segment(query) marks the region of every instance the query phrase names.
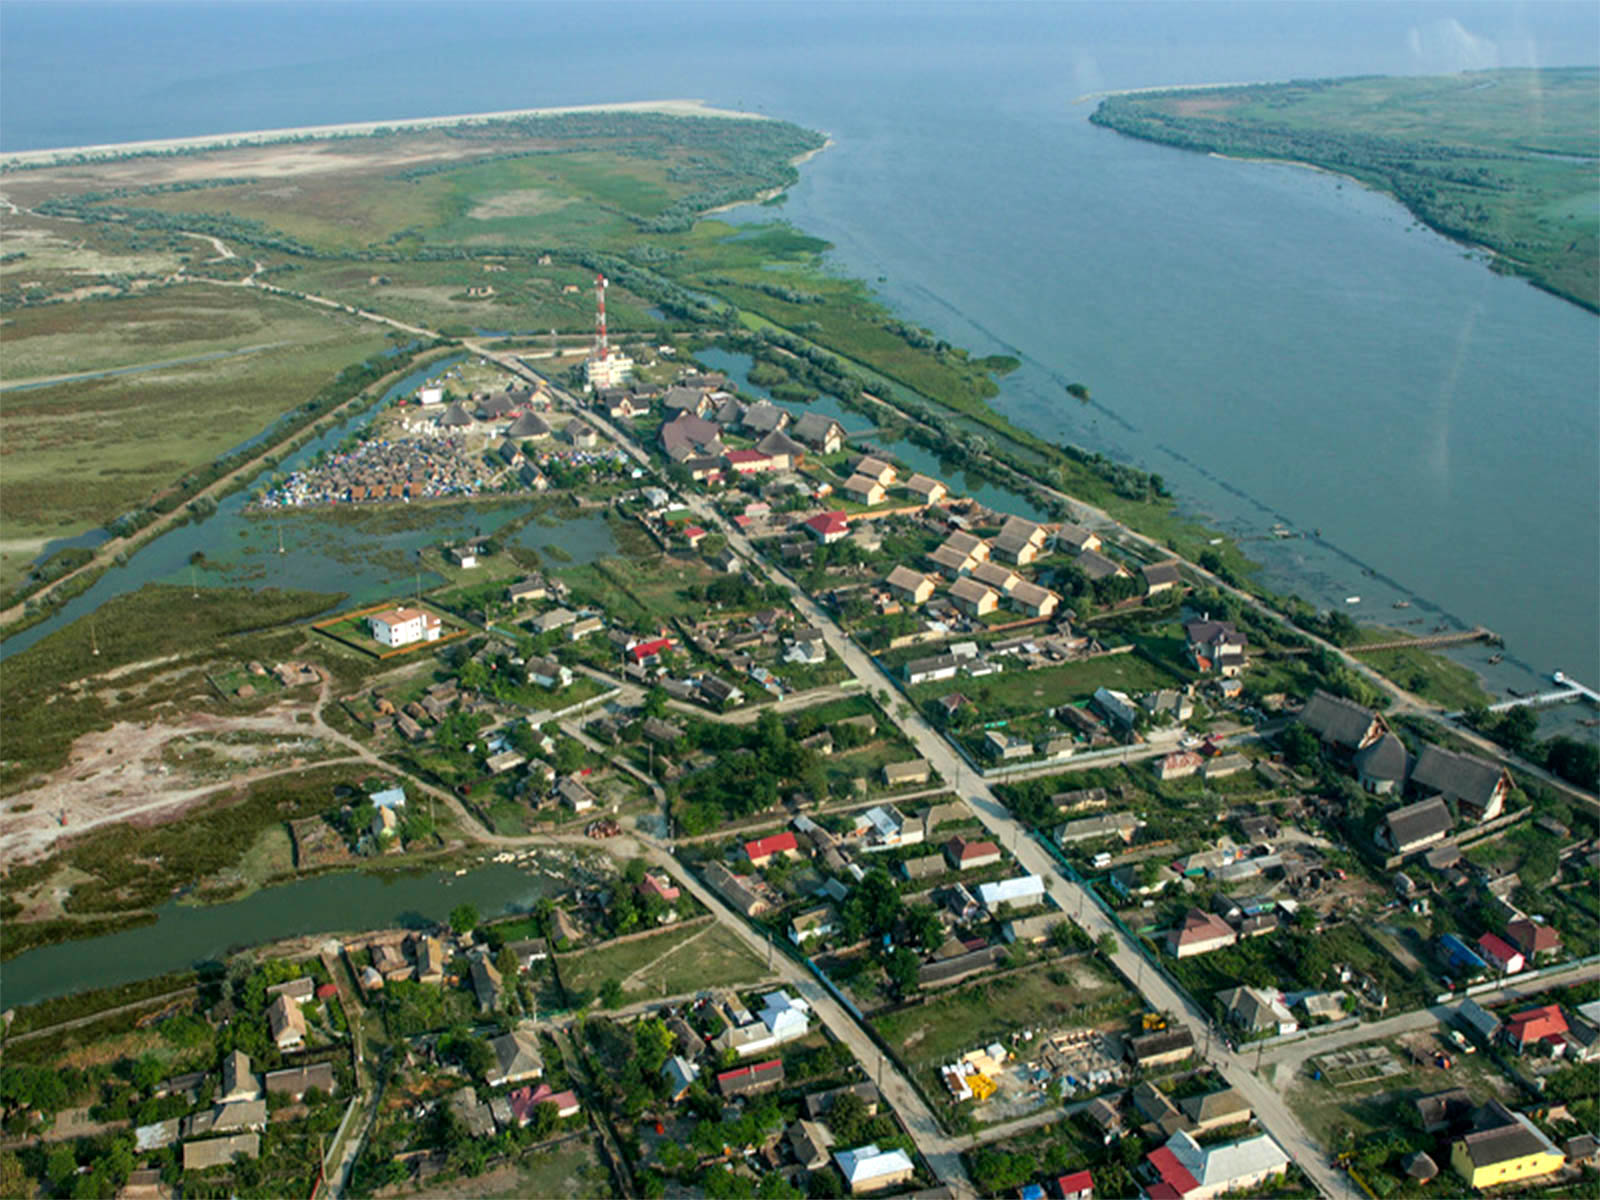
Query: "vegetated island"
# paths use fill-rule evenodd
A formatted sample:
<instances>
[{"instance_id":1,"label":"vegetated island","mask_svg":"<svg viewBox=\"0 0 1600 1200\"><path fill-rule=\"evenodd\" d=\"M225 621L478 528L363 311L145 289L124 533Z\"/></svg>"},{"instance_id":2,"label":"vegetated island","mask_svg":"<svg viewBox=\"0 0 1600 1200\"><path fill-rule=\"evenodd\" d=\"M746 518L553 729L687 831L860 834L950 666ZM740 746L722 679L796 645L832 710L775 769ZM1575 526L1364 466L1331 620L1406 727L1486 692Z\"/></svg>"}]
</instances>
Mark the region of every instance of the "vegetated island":
<instances>
[{"instance_id":1,"label":"vegetated island","mask_svg":"<svg viewBox=\"0 0 1600 1200\"><path fill-rule=\"evenodd\" d=\"M1090 120L1130 136L1227 156L1293 161L1346 175L1393 195L1424 223L1443 235L1493 251L1492 269L1528 278L1534 285L1600 313L1600 105L1596 104L1600 70L1587 68L1483 70L1442 77L1368 77L1118 94L1103 100Z\"/></svg>"}]
</instances>

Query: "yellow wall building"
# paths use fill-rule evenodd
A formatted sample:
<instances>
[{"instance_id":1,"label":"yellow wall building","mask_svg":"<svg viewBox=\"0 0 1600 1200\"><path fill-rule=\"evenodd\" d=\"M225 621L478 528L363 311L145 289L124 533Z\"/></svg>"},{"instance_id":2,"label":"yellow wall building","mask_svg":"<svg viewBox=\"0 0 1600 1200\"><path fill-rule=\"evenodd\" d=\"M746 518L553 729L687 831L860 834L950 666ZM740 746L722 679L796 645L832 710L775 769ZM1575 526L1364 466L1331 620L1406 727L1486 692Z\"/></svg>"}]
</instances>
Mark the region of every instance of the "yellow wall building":
<instances>
[{"instance_id":1,"label":"yellow wall building","mask_svg":"<svg viewBox=\"0 0 1600 1200\"><path fill-rule=\"evenodd\" d=\"M1561 1169L1565 1161L1564 1155L1523 1115L1506 1112L1510 1122L1475 1132L1456 1142L1452 1149L1451 1166L1473 1189L1485 1189L1549 1175Z\"/></svg>"}]
</instances>

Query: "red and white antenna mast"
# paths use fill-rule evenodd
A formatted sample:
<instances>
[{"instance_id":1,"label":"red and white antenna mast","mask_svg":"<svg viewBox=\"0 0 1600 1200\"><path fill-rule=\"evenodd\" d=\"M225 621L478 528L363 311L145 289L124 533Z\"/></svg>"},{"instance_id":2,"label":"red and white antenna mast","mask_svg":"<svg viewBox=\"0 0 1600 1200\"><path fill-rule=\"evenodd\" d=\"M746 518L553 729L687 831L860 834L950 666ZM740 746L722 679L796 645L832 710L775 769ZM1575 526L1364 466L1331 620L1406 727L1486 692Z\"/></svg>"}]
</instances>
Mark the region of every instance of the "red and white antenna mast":
<instances>
[{"instance_id":1,"label":"red and white antenna mast","mask_svg":"<svg viewBox=\"0 0 1600 1200\"><path fill-rule=\"evenodd\" d=\"M609 355L605 306L605 292L609 282L602 273L596 275L595 288L597 309L596 314L596 336L592 356L593 361L605 361Z\"/></svg>"}]
</instances>

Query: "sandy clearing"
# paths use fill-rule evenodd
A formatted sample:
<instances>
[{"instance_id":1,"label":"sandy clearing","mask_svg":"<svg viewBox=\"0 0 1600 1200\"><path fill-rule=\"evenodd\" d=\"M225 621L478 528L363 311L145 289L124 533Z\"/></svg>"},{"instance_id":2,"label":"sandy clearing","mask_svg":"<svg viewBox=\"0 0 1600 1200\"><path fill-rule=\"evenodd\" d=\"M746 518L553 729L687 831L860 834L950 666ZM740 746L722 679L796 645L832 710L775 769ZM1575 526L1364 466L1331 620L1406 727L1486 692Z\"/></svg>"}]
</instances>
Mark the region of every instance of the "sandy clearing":
<instances>
[{"instance_id":1,"label":"sandy clearing","mask_svg":"<svg viewBox=\"0 0 1600 1200\"><path fill-rule=\"evenodd\" d=\"M370 134L382 129L414 131L535 116L596 112L657 112L669 115L762 120L770 119L759 114L712 107L697 99L667 99L663 100L509 110L494 112L265 130L18 152L5 156L0 167L62 165L83 159L114 158L132 154L259 145L301 138L340 138ZM288 148L282 163L305 162L307 154L316 157L321 151L301 145ZM389 164L403 160L388 156L374 156ZM293 169L273 173L294 173ZM215 173L209 166L204 173Z\"/></svg>"}]
</instances>

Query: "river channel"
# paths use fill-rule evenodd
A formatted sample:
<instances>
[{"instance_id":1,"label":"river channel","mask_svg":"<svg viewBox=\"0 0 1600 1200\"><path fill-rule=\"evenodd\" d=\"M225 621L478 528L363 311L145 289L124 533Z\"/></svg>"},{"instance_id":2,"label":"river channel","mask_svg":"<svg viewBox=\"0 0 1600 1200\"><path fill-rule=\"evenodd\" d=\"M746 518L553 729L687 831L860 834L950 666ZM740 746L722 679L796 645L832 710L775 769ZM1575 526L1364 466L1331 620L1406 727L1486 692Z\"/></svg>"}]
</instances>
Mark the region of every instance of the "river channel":
<instances>
[{"instance_id":1,"label":"river channel","mask_svg":"<svg viewBox=\"0 0 1600 1200\"><path fill-rule=\"evenodd\" d=\"M15 1007L90 988L108 987L192 967L244 948L301 935L399 927L416 928L444 920L455 906L469 902L486 918L531 910L537 901L569 889L577 880L557 877L530 864L486 864L459 876L439 870L384 876L360 872L323 875L263 889L243 899L216 906L195 906L172 901L157 910L157 922L114 934L39 948L6 961L0 969L0 1008Z\"/></svg>"},{"instance_id":2,"label":"river channel","mask_svg":"<svg viewBox=\"0 0 1600 1200\"><path fill-rule=\"evenodd\" d=\"M417 567L417 551L448 538L490 535L528 510L525 501L492 497L473 502L430 503L401 510L403 521L388 512L354 506L278 510L269 514L245 511L263 475L249 486L225 498L211 516L173 528L136 551L124 565L111 567L85 592L71 600L48 619L0 643L0 659L24 649L117 596L151 583L292 588L347 593L347 607L442 583L442 577ZM608 525L598 514L564 519L555 527L532 521L514 535L518 544L538 550L557 545L572 562L588 562L617 550ZM282 461L280 473L298 469L371 424L378 406L343 421ZM425 381L459 359L459 355L407 374L385 392L384 402L412 393Z\"/></svg>"}]
</instances>

